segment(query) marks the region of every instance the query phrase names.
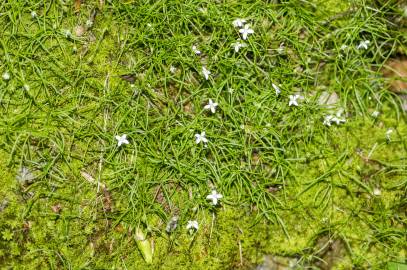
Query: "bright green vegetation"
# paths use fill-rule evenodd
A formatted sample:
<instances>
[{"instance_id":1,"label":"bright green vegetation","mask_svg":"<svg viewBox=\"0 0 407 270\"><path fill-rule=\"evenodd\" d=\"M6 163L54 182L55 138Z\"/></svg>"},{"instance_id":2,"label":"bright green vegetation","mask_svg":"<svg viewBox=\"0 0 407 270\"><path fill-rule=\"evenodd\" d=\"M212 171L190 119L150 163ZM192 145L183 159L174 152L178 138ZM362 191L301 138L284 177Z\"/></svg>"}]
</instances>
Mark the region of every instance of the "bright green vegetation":
<instances>
[{"instance_id":1,"label":"bright green vegetation","mask_svg":"<svg viewBox=\"0 0 407 270\"><path fill-rule=\"evenodd\" d=\"M365 1L288 1L282 4L268 3L274 1L118 1L106 1L91 25L85 26L94 10L99 9L99 1L85 1L78 15L73 13L73 1L19 1L0 2L0 74L10 74L9 80L0 80L0 267L5 269L253 269L268 258L278 256L283 261L297 262L294 268L334 269L384 269L389 262L404 262L406 258L407 130L406 113L401 110L399 97L389 91L378 70L388 58L407 51L407 32L388 20L403 16L402 7L394 3L377 7ZM245 42L247 46L236 53L232 45L240 35L232 23L236 18L247 18L254 32ZM135 235L137 229L143 233L154 251L151 265L144 260ZM342 108L346 123L323 125L325 116ZM223 195L218 206L212 206L206 198L213 188ZM328 93L338 97L330 108L318 101ZM188 220L198 220L199 228L195 234L185 230ZM166 232L167 222L178 215L178 227L171 233ZM196 144L194 135L206 131L208 145ZM219 104L214 115L204 108L210 98ZM297 93L305 98L298 100L299 106L288 106L289 96ZM118 146L114 136L126 134L130 144ZM124 74L134 74L134 86L119 77ZM202 75L202 65L211 70L208 81ZM371 41L366 49L356 47L364 40ZM202 53L198 56L191 50L194 44ZM282 88L277 96L272 83ZM393 130L386 139L388 128Z\"/></svg>"}]
</instances>

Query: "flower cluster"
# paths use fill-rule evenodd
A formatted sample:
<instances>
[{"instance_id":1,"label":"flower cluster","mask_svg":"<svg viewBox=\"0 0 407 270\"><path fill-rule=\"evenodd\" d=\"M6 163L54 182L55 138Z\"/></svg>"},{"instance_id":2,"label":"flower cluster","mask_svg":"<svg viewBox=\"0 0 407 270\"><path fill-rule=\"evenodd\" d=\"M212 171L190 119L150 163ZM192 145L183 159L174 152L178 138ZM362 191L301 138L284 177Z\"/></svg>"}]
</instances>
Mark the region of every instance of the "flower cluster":
<instances>
[{"instance_id":1,"label":"flower cluster","mask_svg":"<svg viewBox=\"0 0 407 270\"><path fill-rule=\"evenodd\" d=\"M254 30L250 28L250 25L248 24L246 19L236 18L232 23L232 25L236 28L240 28L239 31L243 40L247 40L248 36L252 34L254 34ZM240 37L237 41L231 44L234 49L235 52L239 52L240 49L248 46L247 45L247 44L241 41Z\"/></svg>"}]
</instances>

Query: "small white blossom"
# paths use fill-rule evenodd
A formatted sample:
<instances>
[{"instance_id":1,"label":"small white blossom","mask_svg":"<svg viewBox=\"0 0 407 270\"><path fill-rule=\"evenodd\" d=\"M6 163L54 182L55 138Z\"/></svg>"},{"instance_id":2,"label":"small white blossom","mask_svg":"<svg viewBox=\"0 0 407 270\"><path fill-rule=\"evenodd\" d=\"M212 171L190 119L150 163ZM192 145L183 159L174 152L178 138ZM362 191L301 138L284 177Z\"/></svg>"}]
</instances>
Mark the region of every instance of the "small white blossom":
<instances>
[{"instance_id":1,"label":"small white blossom","mask_svg":"<svg viewBox=\"0 0 407 270\"><path fill-rule=\"evenodd\" d=\"M69 29L65 29L67 30L64 30L64 34L66 38L71 38L72 36L72 34L70 30Z\"/></svg>"},{"instance_id":2,"label":"small white blossom","mask_svg":"<svg viewBox=\"0 0 407 270\"><path fill-rule=\"evenodd\" d=\"M348 47L348 45L343 44L340 48L341 51L343 51L347 49Z\"/></svg>"},{"instance_id":3,"label":"small white blossom","mask_svg":"<svg viewBox=\"0 0 407 270\"><path fill-rule=\"evenodd\" d=\"M247 47L247 44L244 43L239 40L234 43L232 43L232 45L234 48L235 52L239 52L240 48Z\"/></svg>"},{"instance_id":4,"label":"small white blossom","mask_svg":"<svg viewBox=\"0 0 407 270\"><path fill-rule=\"evenodd\" d=\"M8 81L10 79L10 75L7 71L3 73L2 76L3 80Z\"/></svg>"},{"instance_id":5,"label":"small white blossom","mask_svg":"<svg viewBox=\"0 0 407 270\"><path fill-rule=\"evenodd\" d=\"M177 68L171 65L170 67L170 71L172 74L176 73L177 69Z\"/></svg>"},{"instance_id":6,"label":"small white blossom","mask_svg":"<svg viewBox=\"0 0 407 270\"><path fill-rule=\"evenodd\" d=\"M370 41L368 40L363 40L365 41L361 41L357 47L357 49L366 49L364 50L368 49L368 47L370 43Z\"/></svg>"},{"instance_id":7,"label":"small white blossom","mask_svg":"<svg viewBox=\"0 0 407 270\"><path fill-rule=\"evenodd\" d=\"M127 140L127 136L128 135L124 134L121 136L116 135L115 137L118 142L118 143L119 148L122 144L129 144L129 141Z\"/></svg>"},{"instance_id":8,"label":"small white blossom","mask_svg":"<svg viewBox=\"0 0 407 270\"><path fill-rule=\"evenodd\" d=\"M224 197L220 194L216 192L218 191L214 190L212 190L211 194L210 194L205 198L208 200L212 200L212 204L215 205L219 204L218 203L218 200Z\"/></svg>"},{"instance_id":9,"label":"small white blossom","mask_svg":"<svg viewBox=\"0 0 407 270\"><path fill-rule=\"evenodd\" d=\"M283 41L279 46L279 49L278 47L277 51L279 54L283 54L285 51L285 46Z\"/></svg>"},{"instance_id":10,"label":"small white blossom","mask_svg":"<svg viewBox=\"0 0 407 270\"><path fill-rule=\"evenodd\" d=\"M344 110L339 110L336 114L335 116L331 114L325 116L323 124L327 126L331 126L331 125L334 121L338 126L341 123L347 122L346 121L342 116L341 118L342 112Z\"/></svg>"},{"instance_id":11,"label":"small white blossom","mask_svg":"<svg viewBox=\"0 0 407 270\"><path fill-rule=\"evenodd\" d=\"M209 78L209 75L212 73L204 66L202 68L202 72L206 80L210 79Z\"/></svg>"},{"instance_id":12,"label":"small white blossom","mask_svg":"<svg viewBox=\"0 0 407 270\"><path fill-rule=\"evenodd\" d=\"M338 126L341 123L347 122L346 121L345 119L341 117L343 109L342 111L342 109L340 110L336 113L336 116L331 119L331 122L335 122Z\"/></svg>"},{"instance_id":13,"label":"small white blossom","mask_svg":"<svg viewBox=\"0 0 407 270\"><path fill-rule=\"evenodd\" d=\"M36 11L32 11L31 14L31 16L33 19L37 17L37 15Z\"/></svg>"},{"instance_id":14,"label":"small white blossom","mask_svg":"<svg viewBox=\"0 0 407 270\"><path fill-rule=\"evenodd\" d=\"M196 144L198 144L202 142L205 144L208 143L208 139L206 138L206 134L203 130L203 132L200 133L202 134L195 134L195 140Z\"/></svg>"},{"instance_id":15,"label":"small white blossom","mask_svg":"<svg viewBox=\"0 0 407 270\"><path fill-rule=\"evenodd\" d=\"M235 19L232 23L234 27L237 27L242 28L247 21L245 20L247 19L236 18L238 19Z\"/></svg>"},{"instance_id":16,"label":"small white blossom","mask_svg":"<svg viewBox=\"0 0 407 270\"><path fill-rule=\"evenodd\" d=\"M375 189L374 187L373 194L373 195L378 196L382 195L381 194L381 190L380 189L376 187Z\"/></svg>"},{"instance_id":17,"label":"small white blossom","mask_svg":"<svg viewBox=\"0 0 407 270\"><path fill-rule=\"evenodd\" d=\"M338 126L341 122L342 123L346 122L346 120L342 118L338 117L332 117L331 122L335 122Z\"/></svg>"},{"instance_id":18,"label":"small white blossom","mask_svg":"<svg viewBox=\"0 0 407 270\"><path fill-rule=\"evenodd\" d=\"M217 112L216 111L216 107L218 106L218 103L213 102L212 99L209 99L209 100L208 104L204 106L204 110L205 109L209 110L208 109L213 113Z\"/></svg>"},{"instance_id":19,"label":"small white blossom","mask_svg":"<svg viewBox=\"0 0 407 270\"><path fill-rule=\"evenodd\" d=\"M245 25L244 28L240 29L239 32L240 34L241 32L243 40L246 40L248 36L249 35L254 33L254 30L250 28L250 25Z\"/></svg>"},{"instance_id":20,"label":"small white blossom","mask_svg":"<svg viewBox=\"0 0 407 270\"><path fill-rule=\"evenodd\" d=\"M178 216L174 216L174 218L173 216L167 224L166 229L167 234L172 232L177 228L178 222L179 217Z\"/></svg>"},{"instance_id":21,"label":"small white blossom","mask_svg":"<svg viewBox=\"0 0 407 270\"><path fill-rule=\"evenodd\" d=\"M28 84L24 84L23 88L25 91L29 91L30 90L30 86Z\"/></svg>"},{"instance_id":22,"label":"small white blossom","mask_svg":"<svg viewBox=\"0 0 407 270\"><path fill-rule=\"evenodd\" d=\"M297 99L301 97L300 96L296 94L294 95L290 95L289 98L290 99L289 102L289 106L294 106L292 105L297 106L298 106L298 104Z\"/></svg>"},{"instance_id":23,"label":"small white blossom","mask_svg":"<svg viewBox=\"0 0 407 270\"><path fill-rule=\"evenodd\" d=\"M390 141L391 139L391 135L393 132L393 128L392 130L391 128L387 130L385 135L387 140Z\"/></svg>"},{"instance_id":24,"label":"small white blossom","mask_svg":"<svg viewBox=\"0 0 407 270\"><path fill-rule=\"evenodd\" d=\"M187 231L188 230L192 230L197 231L199 229L199 225L197 221L195 220L189 220L186 226Z\"/></svg>"},{"instance_id":25,"label":"small white blossom","mask_svg":"<svg viewBox=\"0 0 407 270\"><path fill-rule=\"evenodd\" d=\"M272 82L272 87L273 87L275 91L277 96L281 93L281 91L279 87L273 83Z\"/></svg>"},{"instance_id":26,"label":"small white blossom","mask_svg":"<svg viewBox=\"0 0 407 270\"><path fill-rule=\"evenodd\" d=\"M88 19L85 24L86 28L89 28L87 29L92 28L93 24L93 21L89 19Z\"/></svg>"},{"instance_id":27,"label":"small white blossom","mask_svg":"<svg viewBox=\"0 0 407 270\"><path fill-rule=\"evenodd\" d=\"M331 126L331 122L333 117L333 115L328 115L326 116L325 117L323 123L323 124L327 126Z\"/></svg>"},{"instance_id":28,"label":"small white blossom","mask_svg":"<svg viewBox=\"0 0 407 270\"><path fill-rule=\"evenodd\" d=\"M199 51L196 45L194 45L192 46L192 50L196 55L200 55L201 53L200 49Z\"/></svg>"},{"instance_id":29,"label":"small white blossom","mask_svg":"<svg viewBox=\"0 0 407 270\"><path fill-rule=\"evenodd\" d=\"M380 112L378 111L374 111L371 115L372 117L377 118L379 116Z\"/></svg>"}]
</instances>

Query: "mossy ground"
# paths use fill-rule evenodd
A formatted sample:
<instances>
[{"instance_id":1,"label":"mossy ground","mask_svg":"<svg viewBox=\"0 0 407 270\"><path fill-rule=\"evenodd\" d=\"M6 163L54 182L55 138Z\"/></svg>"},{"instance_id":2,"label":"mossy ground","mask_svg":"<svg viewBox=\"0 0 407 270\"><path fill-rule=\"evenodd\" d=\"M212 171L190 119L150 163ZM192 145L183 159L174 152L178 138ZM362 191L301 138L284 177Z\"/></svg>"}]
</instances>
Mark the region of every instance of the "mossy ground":
<instances>
[{"instance_id":1,"label":"mossy ground","mask_svg":"<svg viewBox=\"0 0 407 270\"><path fill-rule=\"evenodd\" d=\"M378 70L386 59L405 50L406 31L389 22L388 6L378 7L369 1L288 1L280 4L261 1L175 1L104 1L103 7L96 1L86 1L77 15L73 11L73 1L6 1L0 4L0 26L3 30L0 49L0 72L9 72L11 79L0 81L0 210L0 266L6 269L253 269L264 261L266 255L295 259L297 268L382 269L391 261L404 262L406 257L407 128L405 112L400 109L398 97L389 91ZM328 110L316 101L322 92L338 93L337 106L344 109L347 123L326 127L322 121ZM239 17L248 18L255 31L238 54L231 45L239 36L231 21ZM140 227L153 247L153 264L147 264L136 244L135 229ZM219 207L212 207L204 197L215 187L224 196ZM16 181L22 166L37 177L31 184ZM194 134L205 130L210 142L207 148L194 143ZM299 92L307 98L297 107L288 107L288 96ZM210 97L220 104L214 116L202 109ZM169 234L165 230L168 221L175 215L180 217L177 229ZM128 134L130 144L118 148L114 135ZM199 230L191 234L184 228L188 220L198 220ZM204 80L200 72L203 64L212 71L210 80ZM369 50L356 50L359 41L371 40ZM92 25L82 29L95 10L99 10ZM119 77L124 74L133 74L134 86ZM277 83L283 92L277 97L271 84ZM195 44L203 51L199 57L190 48ZM403 6L393 3L392 10L402 10ZM339 242L330 254L324 251ZM385 134L390 128L394 130L388 139ZM372 111L380 111L379 117L372 117ZM170 66L178 70L171 73Z\"/></svg>"}]
</instances>

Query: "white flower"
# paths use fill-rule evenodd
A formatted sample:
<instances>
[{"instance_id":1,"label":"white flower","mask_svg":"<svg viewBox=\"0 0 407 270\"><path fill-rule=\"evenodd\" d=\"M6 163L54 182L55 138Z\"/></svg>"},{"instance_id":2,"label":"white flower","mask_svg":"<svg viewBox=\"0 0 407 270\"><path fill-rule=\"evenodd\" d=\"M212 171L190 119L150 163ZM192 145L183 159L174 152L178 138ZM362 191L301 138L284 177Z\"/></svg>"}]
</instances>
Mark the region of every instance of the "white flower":
<instances>
[{"instance_id":1,"label":"white flower","mask_svg":"<svg viewBox=\"0 0 407 270\"><path fill-rule=\"evenodd\" d=\"M25 91L29 91L30 90L30 86L28 84L24 84L23 88Z\"/></svg>"},{"instance_id":2,"label":"white flower","mask_svg":"<svg viewBox=\"0 0 407 270\"><path fill-rule=\"evenodd\" d=\"M346 122L346 120L342 118L336 117L332 117L331 122L335 122L338 126L341 122L342 123Z\"/></svg>"},{"instance_id":3,"label":"white flower","mask_svg":"<svg viewBox=\"0 0 407 270\"><path fill-rule=\"evenodd\" d=\"M289 98L290 98L289 102L289 106L295 105L293 106L298 106L298 104L297 99L301 97L300 96L296 94L294 95L290 95Z\"/></svg>"},{"instance_id":4,"label":"white flower","mask_svg":"<svg viewBox=\"0 0 407 270\"><path fill-rule=\"evenodd\" d=\"M201 53L201 51L197 49L197 46L195 45L192 46L192 50L196 55L200 55Z\"/></svg>"},{"instance_id":5,"label":"white flower","mask_svg":"<svg viewBox=\"0 0 407 270\"><path fill-rule=\"evenodd\" d=\"M361 41L357 47L357 49L366 49L364 50L368 49L368 46L370 42L369 40L363 40L365 41Z\"/></svg>"},{"instance_id":6,"label":"white flower","mask_svg":"<svg viewBox=\"0 0 407 270\"><path fill-rule=\"evenodd\" d=\"M246 19L236 18L238 19L235 19L232 23L234 27L239 27L239 28L243 27L246 22Z\"/></svg>"},{"instance_id":7,"label":"white flower","mask_svg":"<svg viewBox=\"0 0 407 270\"><path fill-rule=\"evenodd\" d=\"M248 36L249 35L254 33L254 30L250 28L250 25L245 25L244 28L240 29L239 32L240 34L241 32L243 40L246 40Z\"/></svg>"},{"instance_id":8,"label":"white flower","mask_svg":"<svg viewBox=\"0 0 407 270\"><path fill-rule=\"evenodd\" d=\"M235 52L239 52L240 48L247 47L247 44L240 42L240 40L236 41L236 42L231 44L234 48Z\"/></svg>"},{"instance_id":9,"label":"white flower","mask_svg":"<svg viewBox=\"0 0 407 270\"><path fill-rule=\"evenodd\" d=\"M126 137L128 136L125 134L124 134L121 136L116 135L115 137L118 142L118 143L119 148L122 144L129 144L129 142Z\"/></svg>"},{"instance_id":10,"label":"white flower","mask_svg":"<svg viewBox=\"0 0 407 270\"><path fill-rule=\"evenodd\" d=\"M203 130L203 132L200 133L202 134L195 134L195 140L196 144L198 144L202 142L205 144L208 143L208 139L206 138L206 134Z\"/></svg>"},{"instance_id":11,"label":"white flower","mask_svg":"<svg viewBox=\"0 0 407 270\"><path fill-rule=\"evenodd\" d=\"M212 204L215 205L219 204L218 203L218 200L224 197L220 194L216 192L218 191L214 190L212 190L212 193L205 198L208 200L212 200Z\"/></svg>"},{"instance_id":12,"label":"white flower","mask_svg":"<svg viewBox=\"0 0 407 270\"><path fill-rule=\"evenodd\" d=\"M324 120L323 124L327 126L331 126L331 121L333 117L332 115L327 115L324 119Z\"/></svg>"},{"instance_id":13,"label":"white flower","mask_svg":"<svg viewBox=\"0 0 407 270\"><path fill-rule=\"evenodd\" d=\"M33 19L37 17L37 15L36 11L32 11L31 14L31 16Z\"/></svg>"},{"instance_id":14,"label":"white flower","mask_svg":"<svg viewBox=\"0 0 407 270\"><path fill-rule=\"evenodd\" d=\"M93 21L89 19L88 19L85 24L87 26L85 27L89 29L90 27L91 29L93 25Z\"/></svg>"},{"instance_id":15,"label":"white flower","mask_svg":"<svg viewBox=\"0 0 407 270\"><path fill-rule=\"evenodd\" d=\"M277 96L281 93L281 91L279 87L273 83L272 82L272 87L273 87L275 91Z\"/></svg>"},{"instance_id":16,"label":"white flower","mask_svg":"<svg viewBox=\"0 0 407 270\"><path fill-rule=\"evenodd\" d=\"M346 50L348 47L348 45L343 44L340 48L341 51Z\"/></svg>"},{"instance_id":17,"label":"white flower","mask_svg":"<svg viewBox=\"0 0 407 270\"><path fill-rule=\"evenodd\" d=\"M210 109L211 112L214 113L216 112L216 108L218 105L218 103L213 102L212 99L209 99L209 100L208 104L204 106L204 109Z\"/></svg>"},{"instance_id":18,"label":"white flower","mask_svg":"<svg viewBox=\"0 0 407 270\"><path fill-rule=\"evenodd\" d=\"M378 196L382 195L381 194L381 190L380 189L376 187L375 189L374 187L373 194L373 195Z\"/></svg>"},{"instance_id":19,"label":"white flower","mask_svg":"<svg viewBox=\"0 0 407 270\"><path fill-rule=\"evenodd\" d=\"M170 72L174 74L175 72L176 74L177 68L171 65L170 68Z\"/></svg>"},{"instance_id":20,"label":"white flower","mask_svg":"<svg viewBox=\"0 0 407 270\"><path fill-rule=\"evenodd\" d=\"M387 140L389 140L390 142L391 138L392 137L390 137L393 131L394 130L390 128L390 129L387 130L385 135Z\"/></svg>"},{"instance_id":21,"label":"white flower","mask_svg":"<svg viewBox=\"0 0 407 270\"><path fill-rule=\"evenodd\" d=\"M64 34L66 38L71 38L72 36L72 34L70 30L69 29L65 29L67 30L64 30Z\"/></svg>"},{"instance_id":22,"label":"white flower","mask_svg":"<svg viewBox=\"0 0 407 270\"><path fill-rule=\"evenodd\" d=\"M166 228L166 232L168 233L171 233L173 231L177 228L178 222L179 217L178 216L174 216L174 218L173 216L167 224Z\"/></svg>"},{"instance_id":23,"label":"white flower","mask_svg":"<svg viewBox=\"0 0 407 270\"><path fill-rule=\"evenodd\" d=\"M334 121L338 126L341 123L347 122L346 121L345 119L341 117L342 114L342 110L339 110L336 114L336 116L330 114L325 117L324 120L323 124L327 126L331 126L331 125Z\"/></svg>"},{"instance_id":24,"label":"white flower","mask_svg":"<svg viewBox=\"0 0 407 270\"><path fill-rule=\"evenodd\" d=\"M7 71L3 73L2 76L3 80L8 81L10 79L10 75Z\"/></svg>"},{"instance_id":25,"label":"white flower","mask_svg":"<svg viewBox=\"0 0 407 270\"><path fill-rule=\"evenodd\" d=\"M284 42L280 44L278 50L277 48L277 52L280 54L283 54L285 50L285 47Z\"/></svg>"},{"instance_id":26,"label":"white flower","mask_svg":"<svg viewBox=\"0 0 407 270\"><path fill-rule=\"evenodd\" d=\"M209 75L212 73L204 66L202 68L202 72L206 80L210 79L209 78Z\"/></svg>"},{"instance_id":27,"label":"white flower","mask_svg":"<svg viewBox=\"0 0 407 270\"><path fill-rule=\"evenodd\" d=\"M189 230L193 230L197 231L199 229L199 225L197 221L195 220L189 220L186 226L186 229Z\"/></svg>"},{"instance_id":28,"label":"white flower","mask_svg":"<svg viewBox=\"0 0 407 270\"><path fill-rule=\"evenodd\" d=\"M377 118L379 116L380 112L378 111L374 111L371 115L372 117Z\"/></svg>"},{"instance_id":29,"label":"white flower","mask_svg":"<svg viewBox=\"0 0 407 270\"><path fill-rule=\"evenodd\" d=\"M341 122L343 123L347 121L343 118L341 118L342 112L343 110L342 109L340 110L336 113L336 116L331 119L331 122L335 122L338 126Z\"/></svg>"}]
</instances>

